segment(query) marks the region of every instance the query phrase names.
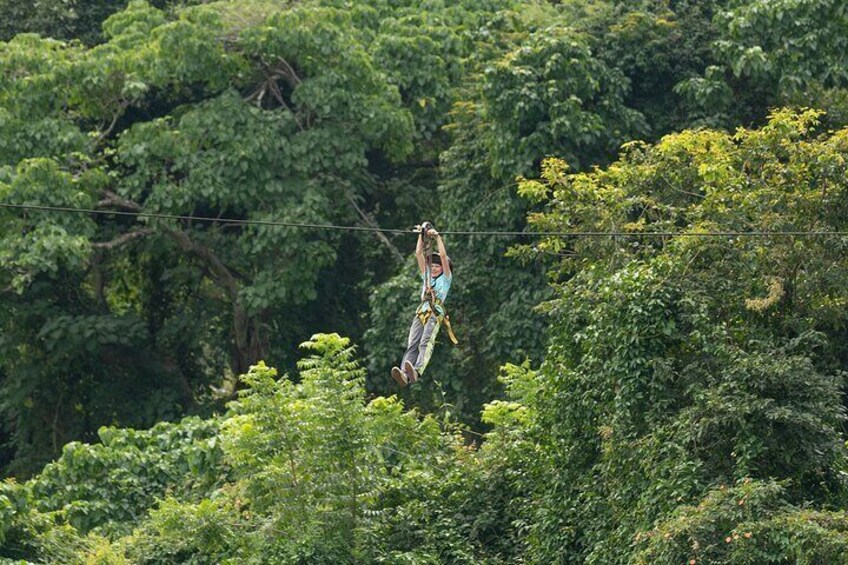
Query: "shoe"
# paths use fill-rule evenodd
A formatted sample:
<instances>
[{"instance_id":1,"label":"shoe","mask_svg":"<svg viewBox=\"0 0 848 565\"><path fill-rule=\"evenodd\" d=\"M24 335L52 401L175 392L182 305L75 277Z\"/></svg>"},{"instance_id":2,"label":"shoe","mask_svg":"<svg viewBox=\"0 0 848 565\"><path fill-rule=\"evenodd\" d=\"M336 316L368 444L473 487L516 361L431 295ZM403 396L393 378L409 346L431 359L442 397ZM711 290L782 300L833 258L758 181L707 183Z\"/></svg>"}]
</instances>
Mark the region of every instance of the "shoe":
<instances>
[{"instance_id":1,"label":"shoe","mask_svg":"<svg viewBox=\"0 0 848 565\"><path fill-rule=\"evenodd\" d=\"M407 386L408 382L406 375L401 371L401 369L396 366L391 369L391 374L394 380L402 387Z\"/></svg>"},{"instance_id":2,"label":"shoe","mask_svg":"<svg viewBox=\"0 0 848 565\"><path fill-rule=\"evenodd\" d=\"M418 381L418 374L414 367L410 361L405 361L403 367L408 383L414 383Z\"/></svg>"}]
</instances>

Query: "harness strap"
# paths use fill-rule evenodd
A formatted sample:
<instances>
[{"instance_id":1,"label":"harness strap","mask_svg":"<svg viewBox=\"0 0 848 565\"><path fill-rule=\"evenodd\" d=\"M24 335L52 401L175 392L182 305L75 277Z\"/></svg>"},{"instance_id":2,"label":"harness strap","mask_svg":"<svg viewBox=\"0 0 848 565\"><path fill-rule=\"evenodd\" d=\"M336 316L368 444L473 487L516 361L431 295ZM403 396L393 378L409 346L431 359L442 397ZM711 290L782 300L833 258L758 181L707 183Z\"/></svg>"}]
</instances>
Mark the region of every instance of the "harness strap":
<instances>
[{"instance_id":1,"label":"harness strap","mask_svg":"<svg viewBox=\"0 0 848 565\"><path fill-rule=\"evenodd\" d=\"M458 341L456 337L453 332L449 317L446 313L444 317L444 322L447 329L448 335L450 340L454 345L458 345Z\"/></svg>"},{"instance_id":2,"label":"harness strap","mask_svg":"<svg viewBox=\"0 0 848 565\"><path fill-rule=\"evenodd\" d=\"M455 345L458 345L458 341L453 331L449 317L445 308L442 302L436 298L434 303L443 309L444 314L441 314L431 305L429 310L422 310L420 306L416 314L423 327L426 324L430 317L435 311L437 323L441 325L443 322L447 330L450 341Z\"/></svg>"}]
</instances>

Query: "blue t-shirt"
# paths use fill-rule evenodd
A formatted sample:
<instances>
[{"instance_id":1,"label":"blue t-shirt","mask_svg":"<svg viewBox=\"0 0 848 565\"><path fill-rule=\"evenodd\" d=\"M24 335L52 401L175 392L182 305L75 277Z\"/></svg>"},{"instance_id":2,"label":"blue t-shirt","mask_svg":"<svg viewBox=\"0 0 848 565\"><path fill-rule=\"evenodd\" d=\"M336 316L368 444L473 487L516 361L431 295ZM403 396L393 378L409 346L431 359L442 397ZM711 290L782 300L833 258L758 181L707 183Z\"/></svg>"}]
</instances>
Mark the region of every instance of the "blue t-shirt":
<instances>
[{"instance_id":1,"label":"blue t-shirt","mask_svg":"<svg viewBox=\"0 0 848 565\"><path fill-rule=\"evenodd\" d=\"M431 287L434 291L437 298L440 302L444 302L446 298L450 288L452 280L452 275L443 274L436 278L431 278L429 271L425 274L429 277ZM422 275L422 288L421 297L423 302L420 308L421 312L429 311L429 304L427 295L427 287L425 283L424 275ZM444 314L444 308L436 304L436 309L440 314Z\"/></svg>"}]
</instances>

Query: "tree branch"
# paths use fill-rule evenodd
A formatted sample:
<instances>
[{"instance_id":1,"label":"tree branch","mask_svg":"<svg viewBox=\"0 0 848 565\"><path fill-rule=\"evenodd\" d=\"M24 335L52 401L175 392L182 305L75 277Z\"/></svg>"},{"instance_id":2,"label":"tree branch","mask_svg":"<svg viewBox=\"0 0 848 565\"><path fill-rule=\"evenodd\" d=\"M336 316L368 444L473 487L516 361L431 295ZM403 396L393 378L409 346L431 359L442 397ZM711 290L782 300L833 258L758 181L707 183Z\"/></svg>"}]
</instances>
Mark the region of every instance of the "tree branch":
<instances>
[{"instance_id":1,"label":"tree branch","mask_svg":"<svg viewBox=\"0 0 848 565\"><path fill-rule=\"evenodd\" d=\"M122 100L118 107L114 113L111 121L107 128L98 135L97 142L98 146L101 143L111 135L118 121L129 106L130 102L127 100Z\"/></svg>"},{"instance_id":2,"label":"tree branch","mask_svg":"<svg viewBox=\"0 0 848 565\"><path fill-rule=\"evenodd\" d=\"M124 198L109 190L104 190L104 198L97 203L98 208L113 207L121 208L129 211L138 212L142 212L142 206L130 200Z\"/></svg>"},{"instance_id":3,"label":"tree branch","mask_svg":"<svg viewBox=\"0 0 848 565\"><path fill-rule=\"evenodd\" d=\"M268 83L271 93L280 104L282 107L286 108L293 117L301 132L305 131L304 126L303 126L294 110L288 106L284 99L275 79L272 77Z\"/></svg>"},{"instance_id":4,"label":"tree branch","mask_svg":"<svg viewBox=\"0 0 848 565\"><path fill-rule=\"evenodd\" d=\"M155 232L152 228L143 228L135 231L128 232L110 241L102 242L97 242L92 245L92 248L104 250L111 250L127 243L133 240L144 237Z\"/></svg>"},{"instance_id":5,"label":"tree branch","mask_svg":"<svg viewBox=\"0 0 848 565\"><path fill-rule=\"evenodd\" d=\"M156 227L161 229L175 240L184 251L189 252L201 259L207 267L211 278L215 280L234 297L237 295L237 277L246 278L235 270L227 267L211 250L195 242L183 231L160 224ZM135 202L124 198L109 190L103 191L104 196L96 205L101 208L108 207L115 207L134 212L143 212L143 207ZM111 249L137 238L146 236L156 231L155 228L144 228L124 234L109 242L99 242L94 244L95 248L102 249Z\"/></svg>"},{"instance_id":6,"label":"tree branch","mask_svg":"<svg viewBox=\"0 0 848 565\"><path fill-rule=\"evenodd\" d=\"M195 242L183 231L162 225L160 227L177 242L181 249L194 255L203 261L208 268L213 279L228 292L233 301L238 297L238 281L229 268L208 248Z\"/></svg>"},{"instance_id":7,"label":"tree branch","mask_svg":"<svg viewBox=\"0 0 848 565\"><path fill-rule=\"evenodd\" d=\"M278 57L278 61L282 64L284 68L280 69L280 73L287 81L292 88L293 89L301 83L301 79L297 75L294 69L288 62L288 61L281 57Z\"/></svg>"},{"instance_id":8,"label":"tree branch","mask_svg":"<svg viewBox=\"0 0 848 565\"><path fill-rule=\"evenodd\" d=\"M369 215L358 206L354 198L349 194L347 194L347 198L350 203L366 225L379 230L379 226L376 222L373 217ZM404 260L403 256L397 248L397 247L392 244L382 231L375 231L376 236L386 245L394 257L397 259L398 263L402 264Z\"/></svg>"}]
</instances>

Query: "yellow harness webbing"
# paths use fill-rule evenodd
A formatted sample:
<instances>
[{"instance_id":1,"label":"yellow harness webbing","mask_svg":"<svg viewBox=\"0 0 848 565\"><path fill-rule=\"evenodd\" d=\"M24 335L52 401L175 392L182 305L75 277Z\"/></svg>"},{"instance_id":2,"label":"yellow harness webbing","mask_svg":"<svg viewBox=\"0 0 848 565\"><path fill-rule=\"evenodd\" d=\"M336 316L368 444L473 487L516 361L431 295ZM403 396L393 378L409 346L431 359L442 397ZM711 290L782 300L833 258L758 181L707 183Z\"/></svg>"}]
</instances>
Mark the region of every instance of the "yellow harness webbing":
<instances>
[{"instance_id":1,"label":"yellow harness webbing","mask_svg":"<svg viewBox=\"0 0 848 565\"><path fill-rule=\"evenodd\" d=\"M424 327L434 311L436 313L438 325L444 322L446 327L450 341L455 345L458 345L458 341L452 329L449 317L442 302L436 299L434 304L432 304L428 310L422 311L420 305L416 314ZM437 305L441 307L445 313L441 316L434 306Z\"/></svg>"}]
</instances>

